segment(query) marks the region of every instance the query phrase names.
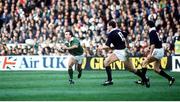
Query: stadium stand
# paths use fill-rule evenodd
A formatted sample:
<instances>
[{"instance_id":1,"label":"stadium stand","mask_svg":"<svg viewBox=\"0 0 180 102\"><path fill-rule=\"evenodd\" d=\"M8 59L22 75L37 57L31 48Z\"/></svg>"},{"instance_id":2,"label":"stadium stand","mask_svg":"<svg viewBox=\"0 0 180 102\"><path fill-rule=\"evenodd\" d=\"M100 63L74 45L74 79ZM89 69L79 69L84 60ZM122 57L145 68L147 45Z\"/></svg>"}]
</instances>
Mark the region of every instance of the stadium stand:
<instances>
[{"instance_id":1,"label":"stadium stand","mask_svg":"<svg viewBox=\"0 0 180 102\"><path fill-rule=\"evenodd\" d=\"M59 48L64 41L64 37L63 34L66 29L71 29L76 36L80 39L83 46L85 50L84 55L89 56L107 56L108 53L105 51L100 52L96 50L97 47L102 45L105 42L107 34L107 30L106 25L109 20L114 20L118 22L118 26L123 30L128 32L129 34L128 38L130 42L130 46L131 56L145 56L148 50L147 45L148 47L147 22L149 20L154 20L160 37L162 39L164 48L166 49L166 56L171 56L175 54L174 50L174 46L176 41L180 40L180 22L179 17L180 11L179 0L0 0L0 56L7 55L60 55L65 54L60 52L58 48Z\"/></svg>"}]
</instances>

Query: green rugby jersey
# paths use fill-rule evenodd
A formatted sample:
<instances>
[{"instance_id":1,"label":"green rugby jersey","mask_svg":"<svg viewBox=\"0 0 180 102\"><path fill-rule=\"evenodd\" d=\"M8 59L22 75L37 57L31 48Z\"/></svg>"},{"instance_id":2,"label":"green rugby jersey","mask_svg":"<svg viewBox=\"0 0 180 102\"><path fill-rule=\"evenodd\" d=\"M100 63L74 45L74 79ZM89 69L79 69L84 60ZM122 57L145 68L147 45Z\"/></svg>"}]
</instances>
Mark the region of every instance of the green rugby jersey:
<instances>
[{"instance_id":1,"label":"green rugby jersey","mask_svg":"<svg viewBox=\"0 0 180 102\"><path fill-rule=\"evenodd\" d=\"M75 37L72 37L71 41L64 44L68 47L72 47L71 46L76 45L79 47L74 49L70 50L69 49L69 53L75 56L80 55L84 54L83 53L83 49L81 45L79 40Z\"/></svg>"}]
</instances>

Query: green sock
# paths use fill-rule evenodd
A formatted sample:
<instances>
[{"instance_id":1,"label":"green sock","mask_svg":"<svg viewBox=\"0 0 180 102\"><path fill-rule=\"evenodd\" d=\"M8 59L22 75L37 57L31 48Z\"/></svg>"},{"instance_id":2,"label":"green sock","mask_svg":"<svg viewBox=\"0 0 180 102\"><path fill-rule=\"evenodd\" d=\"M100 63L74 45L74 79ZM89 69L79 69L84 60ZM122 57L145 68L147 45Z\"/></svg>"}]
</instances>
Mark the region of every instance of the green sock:
<instances>
[{"instance_id":1,"label":"green sock","mask_svg":"<svg viewBox=\"0 0 180 102\"><path fill-rule=\"evenodd\" d=\"M72 79L73 79L73 70L72 69L68 69L69 78Z\"/></svg>"}]
</instances>

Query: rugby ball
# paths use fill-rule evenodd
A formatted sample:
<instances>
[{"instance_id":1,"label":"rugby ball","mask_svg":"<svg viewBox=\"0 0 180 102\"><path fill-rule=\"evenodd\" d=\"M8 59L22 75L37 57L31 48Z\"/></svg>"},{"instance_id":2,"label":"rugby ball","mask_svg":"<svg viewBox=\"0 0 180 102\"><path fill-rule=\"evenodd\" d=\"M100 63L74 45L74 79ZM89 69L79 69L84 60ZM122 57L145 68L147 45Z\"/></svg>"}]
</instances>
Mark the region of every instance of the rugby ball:
<instances>
[{"instance_id":1,"label":"rugby ball","mask_svg":"<svg viewBox=\"0 0 180 102\"><path fill-rule=\"evenodd\" d=\"M33 39L26 39L25 42L27 45L34 45L35 43Z\"/></svg>"}]
</instances>

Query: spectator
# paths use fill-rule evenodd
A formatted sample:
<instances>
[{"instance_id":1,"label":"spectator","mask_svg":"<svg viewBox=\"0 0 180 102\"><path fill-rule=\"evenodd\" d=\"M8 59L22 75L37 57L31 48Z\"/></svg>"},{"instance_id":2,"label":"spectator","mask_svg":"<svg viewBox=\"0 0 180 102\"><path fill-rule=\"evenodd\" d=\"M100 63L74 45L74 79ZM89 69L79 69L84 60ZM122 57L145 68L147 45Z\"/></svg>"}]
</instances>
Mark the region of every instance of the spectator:
<instances>
[{"instance_id":1,"label":"spectator","mask_svg":"<svg viewBox=\"0 0 180 102\"><path fill-rule=\"evenodd\" d=\"M151 1L147 0L143 1L139 0L130 1L126 0L87 0L71 0L69 3L68 0L41 0L37 1L31 0L26 0L26 2L23 0L0 0L0 43L6 43L7 45L13 43L25 43L25 39L30 39L37 40L36 47L32 47L32 51L36 52L32 54L43 54L42 48L42 44L58 43L62 43L64 38L63 34L65 30L70 29L72 30L76 37L80 38L82 42L88 43L90 40L95 46L100 45L105 42L105 34L107 34L107 29L106 25L108 21L112 20L112 19L116 21L121 30L126 31L130 34L129 38L131 47L135 47L134 44L137 44L135 49L132 50L137 50L137 53L141 53L145 49L146 43L148 40L144 42L142 37L147 37L148 30L147 29L147 20L154 20L158 31L162 39L164 44L170 44L170 53L174 52L174 45L175 41L179 40L179 34L180 30L179 23L179 13L180 15L179 0L157 0ZM97 53L91 53L91 45L88 45L86 49L90 51L88 56L93 56ZM54 48L50 48L50 53L59 53ZM15 50L9 49L8 54L18 52ZM19 51L24 54L29 54L26 50ZM3 54L7 54L4 50L0 50ZM143 49L139 49L142 45Z\"/></svg>"}]
</instances>

